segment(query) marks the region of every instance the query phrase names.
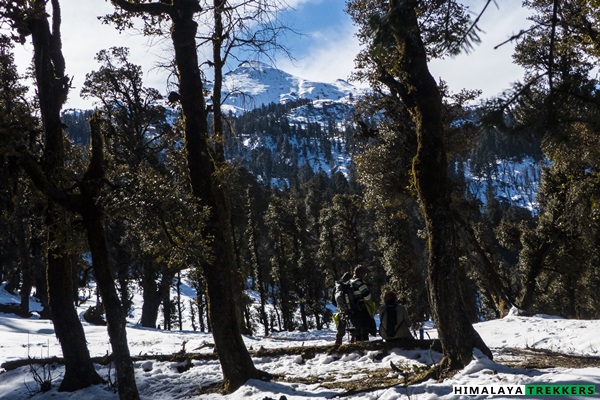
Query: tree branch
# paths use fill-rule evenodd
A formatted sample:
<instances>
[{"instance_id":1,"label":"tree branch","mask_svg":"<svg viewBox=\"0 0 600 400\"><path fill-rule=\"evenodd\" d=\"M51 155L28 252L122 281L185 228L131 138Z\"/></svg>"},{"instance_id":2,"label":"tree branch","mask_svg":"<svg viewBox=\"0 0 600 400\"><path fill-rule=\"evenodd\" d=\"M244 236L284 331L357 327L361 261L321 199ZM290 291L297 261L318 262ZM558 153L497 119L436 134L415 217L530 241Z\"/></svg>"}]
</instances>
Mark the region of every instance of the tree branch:
<instances>
[{"instance_id":1,"label":"tree branch","mask_svg":"<svg viewBox=\"0 0 600 400\"><path fill-rule=\"evenodd\" d=\"M495 50L508 43L518 39L524 35L525 34L532 31L538 27L535 26L525 30L521 30L516 34L513 35L503 42L502 42L494 47L494 51Z\"/></svg>"},{"instance_id":2,"label":"tree branch","mask_svg":"<svg viewBox=\"0 0 600 400\"><path fill-rule=\"evenodd\" d=\"M488 0L487 1L481 12L478 15L462 37L460 41L462 43L468 43L469 36L470 36L475 29L477 29L477 25L490 4L493 1L496 3L495 0Z\"/></svg>"},{"instance_id":3,"label":"tree branch","mask_svg":"<svg viewBox=\"0 0 600 400\"><path fill-rule=\"evenodd\" d=\"M548 57L549 57L548 75L549 93L550 97L554 96L553 95L553 89L554 85L553 81L554 75L554 65L555 51L556 33L556 29L558 22L557 13L558 15L558 0L553 0L553 8L551 24L550 48Z\"/></svg>"},{"instance_id":4,"label":"tree branch","mask_svg":"<svg viewBox=\"0 0 600 400\"><path fill-rule=\"evenodd\" d=\"M37 189L43 193L51 200L72 211L79 210L80 198L78 195L70 194L65 191L58 188L51 183L47 178L44 172L31 155L27 153L20 152L16 153L22 166L35 185Z\"/></svg>"},{"instance_id":5,"label":"tree branch","mask_svg":"<svg viewBox=\"0 0 600 400\"><path fill-rule=\"evenodd\" d=\"M165 4L160 2L148 3L134 3L128 0L110 0L113 5L122 9L125 11L135 13L146 13L152 15L158 16L159 15L170 14L176 10L173 5ZM198 3L198 12L201 8Z\"/></svg>"}]
</instances>

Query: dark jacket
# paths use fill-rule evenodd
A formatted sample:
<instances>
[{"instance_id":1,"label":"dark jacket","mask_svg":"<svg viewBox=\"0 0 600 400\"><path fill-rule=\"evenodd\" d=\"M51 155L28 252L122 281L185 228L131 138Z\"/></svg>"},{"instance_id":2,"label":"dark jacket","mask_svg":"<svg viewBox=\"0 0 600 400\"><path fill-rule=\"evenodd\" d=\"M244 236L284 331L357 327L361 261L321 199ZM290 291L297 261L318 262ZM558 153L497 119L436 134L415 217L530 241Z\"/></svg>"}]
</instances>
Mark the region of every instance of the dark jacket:
<instances>
[{"instance_id":1,"label":"dark jacket","mask_svg":"<svg viewBox=\"0 0 600 400\"><path fill-rule=\"evenodd\" d=\"M368 309L366 303L368 302L372 302L370 291L365 283L359 278L354 277L351 281L351 285L353 290L355 302L355 311L352 316L351 319L352 324L359 330L363 332L359 340L368 340L368 334L375 336L376 334L376 326L375 321Z\"/></svg>"},{"instance_id":2,"label":"dark jacket","mask_svg":"<svg viewBox=\"0 0 600 400\"><path fill-rule=\"evenodd\" d=\"M378 312L380 316L380 326L379 331L382 338L388 340L406 338L413 338L409 328L411 324L406 310L404 306L398 303L390 304L379 307Z\"/></svg>"}]
</instances>

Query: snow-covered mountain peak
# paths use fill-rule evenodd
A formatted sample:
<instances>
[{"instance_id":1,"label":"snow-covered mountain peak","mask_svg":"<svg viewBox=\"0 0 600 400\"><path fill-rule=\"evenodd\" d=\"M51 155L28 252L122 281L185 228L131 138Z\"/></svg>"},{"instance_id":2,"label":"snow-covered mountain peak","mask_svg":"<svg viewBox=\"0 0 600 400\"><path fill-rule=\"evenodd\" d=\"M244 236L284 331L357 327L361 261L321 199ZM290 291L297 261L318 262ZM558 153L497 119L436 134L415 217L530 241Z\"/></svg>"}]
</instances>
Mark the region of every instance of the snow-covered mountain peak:
<instances>
[{"instance_id":1,"label":"snow-covered mountain peak","mask_svg":"<svg viewBox=\"0 0 600 400\"><path fill-rule=\"evenodd\" d=\"M272 65L256 60L248 60L240 63L236 69L234 71L245 69L253 70L261 72L268 70L274 69L278 69Z\"/></svg>"},{"instance_id":2,"label":"snow-covered mountain peak","mask_svg":"<svg viewBox=\"0 0 600 400\"><path fill-rule=\"evenodd\" d=\"M357 97L363 94L366 90L355 86L341 79L331 83L316 82L294 76L286 72L259 61L245 61L235 69L225 74L223 88L225 101L224 106L225 111L237 114L272 103L284 103L300 99L321 100L336 102L347 102L347 97L352 96Z\"/></svg>"}]
</instances>

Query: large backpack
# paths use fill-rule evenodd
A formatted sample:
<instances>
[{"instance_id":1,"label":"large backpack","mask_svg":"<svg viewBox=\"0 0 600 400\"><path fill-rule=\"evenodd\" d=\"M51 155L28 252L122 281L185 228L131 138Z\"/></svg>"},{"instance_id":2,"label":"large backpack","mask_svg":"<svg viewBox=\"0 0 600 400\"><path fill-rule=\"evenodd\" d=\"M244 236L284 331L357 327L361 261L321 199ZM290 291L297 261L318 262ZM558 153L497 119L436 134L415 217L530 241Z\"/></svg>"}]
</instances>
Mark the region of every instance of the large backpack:
<instances>
[{"instance_id":1,"label":"large backpack","mask_svg":"<svg viewBox=\"0 0 600 400\"><path fill-rule=\"evenodd\" d=\"M397 321L397 314L396 305L386 305L383 311L380 316L380 326L379 331L382 338L385 339L396 337L398 331L403 321Z\"/></svg>"},{"instance_id":2,"label":"large backpack","mask_svg":"<svg viewBox=\"0 0 600 400\"><path fill-rule=\"evenodd\" d=\"M349 280L340 280L335 283L334 290L334 302L337 308L343 313L349 314L354 310L355 304L355 300L352 286Z\"/></svg>"},{"instance_id":3,"label":"large backpack","mask_svg":"<svg viewBox=\"0 0 600 400\"><path fill-rule=\"evenodd\" d=\"M405 311L400 313L400 320L398 320L398 313L397 305L386 305L381 312L380 310L380 322L379 333L384 340L399 338L413 338L409 328L409 321L407 321L403 315Z\"/></svg>"}]
</instances>

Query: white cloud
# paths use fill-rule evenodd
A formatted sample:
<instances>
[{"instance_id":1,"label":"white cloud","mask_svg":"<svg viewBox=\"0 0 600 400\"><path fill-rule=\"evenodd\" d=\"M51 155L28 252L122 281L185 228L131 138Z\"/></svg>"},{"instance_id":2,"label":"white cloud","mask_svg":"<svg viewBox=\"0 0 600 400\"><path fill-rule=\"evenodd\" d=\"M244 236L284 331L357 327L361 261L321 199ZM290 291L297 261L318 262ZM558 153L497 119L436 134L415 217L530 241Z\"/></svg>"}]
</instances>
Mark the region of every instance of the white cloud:
<instances>
[{"instance_id":1,"label":"white cloud","mask_svg":"<svg viewBox=\"0 0 600 400\"><path fill-rule=\"evenodd\" d=\"M113 26L103 25L97 17L113 12L114 8L110 3L103 0L62 0L61 5L61 34L63 49L66 65L66 74L72 78L72 87L66 107L83 108L93 108L93 101L80 99L79 94L81 90L86 74L99 68L99 64L94 60L96 53L101 50L116 46L130 47L131 62L142 65L145 75L145 85L164 91L167 71L157 71L156 65L162 58L165 53L166 45L159 43L153 43L140 35L133 33L126 33L119 34ZM28 44L24 46L16 46L15 57L21 74L29 64L33 54L30 38ZM49 12L52 7L48 6Z\"/></svg>"},{"instance_id":2,"label":"white cloud","mask_svg":"<svg viewBox=\"0 0 600 400\"><path fill-rule=\"evenodd\" d=\"M354 69L354 60L360 49L357 38L355 37L356 29L351 23L347 23L325 31L317 31L308 33L309 39L314 46L306 50L305 55L299 57L297 60L291 61L287 59L279 60L277 67L297 76L314 81L321 82L330 82L340 78L346 80Z\"/></svg>"},{"instance_id":3,"label":"white cloud","mask_svg":"<svg viewBox=\"0 0 600 400\"><path fill-rule=\"evenodd\" d=\"M503 42L510 36L529 25L526 20L527 12L521 8L519 0L508 0L502 4L500 9L492 7L487 10L480 22L482 43L471 51L450 59L433 61L430 65L431 72L436 80L442 79L448 83L453 91L459 91L463 88L474 89L482 89L484 97L491 97L509 88L510 84L522 78L523 72L522 68L512 63L513 44L507 44L495 50L493 47ZM342 25L332 27L324 31L307 32L306 42L311 45L298 60L292 61L285 59L278 60L277 67L300 77L315 81L329 82L339 78L346 79L354 69L354 60L360 48L355 34L357 29L349 20ZM477 4L472 8L474 12L479 12L481 5Z\"/></svg>"},{"instance_id":4,"label":"white cloud","mask_svg":"<svg viewBox=\"0 0 600 400\"><path fill-rule=\"evenodd\" d=\"M323 2L323 0L283 0L284 3L288 6L296 9L301 7L305 5L306 4L318 4Z\"/></svg>"},{"instance_id":5,"label":"white cloud","mask_svg":"<svg viewBox=\"0 0 600 400\"><path fill-rule=\"evenodd\" d=\"M502 8L498 9L494 7L487 10L479 25L484 32L480 35L483 42L470 52L461 54L453 59L439 60L430 63L430 69L432 74L437 80L441 79L449 83L450 89L456 92L463 88L482 90L484 99L498 94L523 77L523 69L512 62L512 57L514 45L510 43L504 45L497 49L493 48L504 42L511 36L530 25L526 19L528 13L514 0L502 3Z\"/></svg>"}]
</instances>

